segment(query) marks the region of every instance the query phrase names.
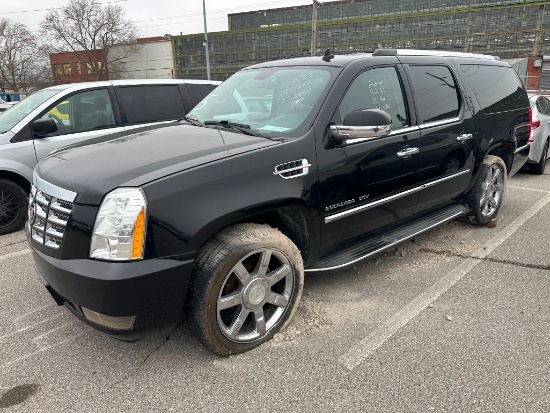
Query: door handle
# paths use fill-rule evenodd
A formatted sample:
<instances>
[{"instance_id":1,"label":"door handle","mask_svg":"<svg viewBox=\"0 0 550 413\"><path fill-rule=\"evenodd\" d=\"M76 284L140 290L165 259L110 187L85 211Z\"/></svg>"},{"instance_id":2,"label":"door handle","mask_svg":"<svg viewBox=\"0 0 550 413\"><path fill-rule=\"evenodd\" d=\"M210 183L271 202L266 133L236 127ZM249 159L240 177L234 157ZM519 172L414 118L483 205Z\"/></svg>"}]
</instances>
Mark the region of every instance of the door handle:
<instances>
[{"instance_id":1,"label":"door handle","mask_svg":"<svg viewBox=\"0 0 550 413\"><path fill-rule=\"evenodd\" d=\"M415 147L411 147L413 148L407 148L400 151L395 154L399 157L408 159L412 155L417 154L420 152L419 148Z\"/></svg>"},{"instance_id":2,"label":"door handle","mask_svg":"<svg viewBox=\"0 0 550 413\"><path fill-rule=\"evenodd\" d=\"M457 136L456 140L460 142L465 142L473 138L473 134L469 133L465 134L462 134L458 136Z\"/></svg>"}]
</instances>

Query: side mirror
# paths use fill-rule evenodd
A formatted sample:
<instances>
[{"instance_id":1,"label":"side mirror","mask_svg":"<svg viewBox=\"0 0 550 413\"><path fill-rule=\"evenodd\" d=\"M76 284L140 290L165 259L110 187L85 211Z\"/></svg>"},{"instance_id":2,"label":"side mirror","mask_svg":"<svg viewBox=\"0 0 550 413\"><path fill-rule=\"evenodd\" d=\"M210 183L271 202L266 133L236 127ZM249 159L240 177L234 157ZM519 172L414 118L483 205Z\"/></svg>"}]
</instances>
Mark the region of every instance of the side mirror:
<instances>
[{"instance_id":1,"label":"side mirror","mask_svg":"<svg viewBox=\"0 0 550 413\"><path fill-rule=\"evenodd\" d=\"M56 132L58 130L57 125L54 119L49 118L47 119L39 119L32 123L32 129L33 133L37 135L37 137L43 137L48 134Z\"/></svg>"},{"instance_id":2,"label":"side mirror","mask_svg":"<svg viewBox=\"0 0 550 413\"><path fill-rule=\"evenodd\" d=\"M388 136L392 130L392 123L391 116L385 111L377 109L371 109L367 110L362 110L354 111L346 115L342 125L329 125L334 137L337 141L345 143L350 140L359 139L373 139Z\"/></svg>"}]
</instances>

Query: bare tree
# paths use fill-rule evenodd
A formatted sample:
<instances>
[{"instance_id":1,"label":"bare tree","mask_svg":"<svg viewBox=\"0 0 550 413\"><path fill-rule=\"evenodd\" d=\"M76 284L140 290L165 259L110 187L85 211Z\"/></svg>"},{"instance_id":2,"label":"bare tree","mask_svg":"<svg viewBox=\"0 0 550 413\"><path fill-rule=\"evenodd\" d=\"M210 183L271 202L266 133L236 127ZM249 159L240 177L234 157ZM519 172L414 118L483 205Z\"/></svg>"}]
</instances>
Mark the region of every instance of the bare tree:
<instances>
[{"instance_id":1,"label":"bare tree","mask_svg":"<svg viewBox=\"0 0 550 413\"><path fill-rule=\"evenodd\" d=\"M121 70L121 62L135 51L137 29L133 23L125 17L125 13L121 6L111 4L103 5L96 0L71 0L68 5L59 9L54 9L49 12L41 24L42 32L57 51L74 52L80 62L86 65L85 74L99 80L108 73L114 76ZM117 53L111 53L113 46L123 46L116 48Z\"/></svg>"},{"instance_id":2,"label":"bare tree","mask_svg":"<svg viewBox=\"0 0 550 413\"><path fill-rule=\"evenodd\" d=\"M8 90L19 91L27 91L42 83L46 80L43 76L49 71L49 67L43 51L39 46L36 38L28 29L24 24L13 22L7 19L0 19L0 88L4 91Z\"/></svg>"}]
</instances>

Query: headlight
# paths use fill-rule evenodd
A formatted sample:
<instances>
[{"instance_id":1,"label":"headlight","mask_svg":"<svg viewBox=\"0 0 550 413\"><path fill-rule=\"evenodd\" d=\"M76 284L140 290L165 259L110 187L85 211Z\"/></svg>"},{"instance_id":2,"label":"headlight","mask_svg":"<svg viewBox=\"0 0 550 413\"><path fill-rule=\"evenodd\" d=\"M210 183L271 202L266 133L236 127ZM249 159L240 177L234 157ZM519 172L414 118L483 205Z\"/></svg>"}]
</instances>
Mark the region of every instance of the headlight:
<instances>
[{"instance_id":1,"label":"headlight","mask_svg":"<svg viewBox=\"0 0 550 413\"><path fill-rule=\"evenodd\" d=\"M146 199L142 190L138 188L117 188L105 196L99 209L95 222L90 250L90 258L94 258L113 261L143 259L146 230Z\"/></svg>"}]
</instances>

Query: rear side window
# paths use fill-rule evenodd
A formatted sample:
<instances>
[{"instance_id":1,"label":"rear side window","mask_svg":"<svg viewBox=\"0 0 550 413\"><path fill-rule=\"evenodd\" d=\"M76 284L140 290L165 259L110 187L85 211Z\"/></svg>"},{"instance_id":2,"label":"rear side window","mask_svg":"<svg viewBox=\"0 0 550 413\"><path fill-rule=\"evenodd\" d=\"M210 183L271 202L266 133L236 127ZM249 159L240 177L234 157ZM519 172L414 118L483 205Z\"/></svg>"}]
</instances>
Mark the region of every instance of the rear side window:
<instances>
[{"instance_id":1,"label":"rear side window","mask_svg":"<svg viewBox=\"0 0 550 413\"><path fill-rule=\"evenodd\" d=\"M550 113L550 101L545 97L540 97L537 101L537 108L539 112L545 115L549 115Z\"/></svg>"},{"instance_id":2,"label":"rear side window","mask_svg":"<svg viewBox=\"0 0 550 413\"><path fill-rule=\"evenodd\" d=\"M489 113L495 113L529 107L528 99L522 84L514 69L510 67L487 65L461 65L462 76L470 85L482 109Z\"/></svg>"},{"instance_id":3,"label":"rear side window","mask_svg":"<svg viewBox=\"0 0 550 413\"><path fill-rule=\"evenodd\" d=\"M204 99L210 92L216 88L216 85L210 84L190 84L188 83L185 85L188 91L192 101L192 104L195 105Z\"/></svg>"},{"instance_id":4,"label":"rear side window","mask_svg":"<svg viewBox=\"0 0 550 413\"><path fill-rule=\"evenodd\" d=\"M416 66L410 66L410 70L412 77L412 83L416 93L417 105L424 123L454 118L458 115L460 106L459 93L454 79L449 68L442 66Z\"/></svg>"},{"instance_id":5,"label":"rear side window","mask_svg":"<svg viewBox=\"0 0 550 413\"><path fill-rule=\"evenodd\" d=\"M172 120L182 118L185 114L183 102L177 85L157 85L151 86L141 86L121 87L117 88L117 94L121 107L125 125Z\"/></svg>"}]
</instances>

